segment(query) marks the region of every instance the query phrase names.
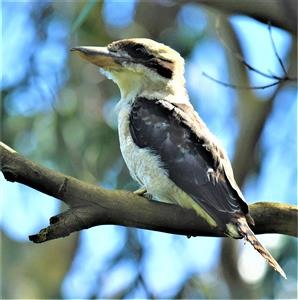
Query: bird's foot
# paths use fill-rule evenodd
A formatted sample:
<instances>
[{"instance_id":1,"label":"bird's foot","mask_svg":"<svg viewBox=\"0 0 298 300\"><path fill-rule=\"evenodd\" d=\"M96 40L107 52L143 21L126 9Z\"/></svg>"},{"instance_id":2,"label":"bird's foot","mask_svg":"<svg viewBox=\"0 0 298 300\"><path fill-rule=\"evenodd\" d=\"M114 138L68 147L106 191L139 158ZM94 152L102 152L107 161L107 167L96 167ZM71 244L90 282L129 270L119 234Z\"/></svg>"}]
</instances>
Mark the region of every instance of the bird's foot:
<instances>
[{"instance_id":1,"label":"bird's foot","mask_svg":"<svg viewBox=\"0 0 298 300\"><path fill-rule=\"evenodd\" d=\"M140 196L144 196L145 193L147 193L147 191L145 187L141 187L143 188L140 188L133 192L135 194Z\"/></svg>"},{"instance_id":2,"label":"bird's foot","mask_svg":"<svg viewBox=\"0 0 298 300\"><path fill-rule=\"evenodd\" d=\"M145 187L141 187L143 188L140 188L132 193L134 193L134 194L147 198L148 200L152 200L153 198L153 196L147 192L147 191Z\"/></svg>"}]
</instances>

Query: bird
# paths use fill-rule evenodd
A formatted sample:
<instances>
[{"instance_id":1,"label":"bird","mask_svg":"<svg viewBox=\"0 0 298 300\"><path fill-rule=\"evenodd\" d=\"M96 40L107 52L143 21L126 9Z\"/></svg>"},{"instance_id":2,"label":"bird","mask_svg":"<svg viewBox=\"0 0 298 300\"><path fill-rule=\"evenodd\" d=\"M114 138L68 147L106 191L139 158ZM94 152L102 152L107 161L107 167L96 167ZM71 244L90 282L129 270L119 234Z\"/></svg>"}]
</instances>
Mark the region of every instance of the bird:
<instances>
[{"instance_id":1,"label":"bird","mask_svg":"<svg viewBox=\"0 0 298 300\"><path fill-rule=\"evenodd\" d=\"M150 195L151 199L175 204L192 209L211 226L219 230L229 237L237 239L244 238L255 248L280 275L286 278L286 274L270 253L258 240L250 227L254 225L254 221L249 212L249 208L241 191L236 182L230 161L225 151L191 104L185 85L184 68L184 60L179 53L167 45L145 38L130 38L115 41L104 47L88 46L80 46L72 48L81 58L98 66L101 73L116 83L120 90L121 98L117 104L118 122L118 129L121 153L133 179L139 183L140 189L135 192L141 195Z\"/></svg>"}]
</instances>

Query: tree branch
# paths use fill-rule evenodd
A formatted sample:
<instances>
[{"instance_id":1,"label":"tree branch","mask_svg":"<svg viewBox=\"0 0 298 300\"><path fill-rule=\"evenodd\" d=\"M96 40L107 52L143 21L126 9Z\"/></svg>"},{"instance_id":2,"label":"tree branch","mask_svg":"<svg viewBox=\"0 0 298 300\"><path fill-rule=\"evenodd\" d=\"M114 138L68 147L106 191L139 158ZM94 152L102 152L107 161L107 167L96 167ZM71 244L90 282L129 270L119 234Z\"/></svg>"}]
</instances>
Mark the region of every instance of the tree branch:
<instances>
[{"instance_id":1,"label":"tree branch","mask_svg":"<svg viewBox=\"0 0 298 300\"><path fill-rule=\"evenodd\" d=\"M220 0L196 0L196 2L223 12L227 14L238 15L240 14L251 17L261 22L268 23L269 20L273 26L279 27L288 31L294 35L296 35L297 31L297 0L273 0L269 1L249 0L236 1L234 0L228 0L224 1Z\"/></svg>"},{"instance_id":2,"label":"tree branch","mask_svg":"<svg viewBox=\"0 0 298 300\"><path fill-rule=\"evenodd\" d=\"M66 236L73 232L99 225L112 224L145 229L190 236L224 236L223 232L211 227L192 210L184 209L177 205L163 203L146 199L128 191L120 190L109 190L83 182L77 179L49 169L39 165L22 156L4 144L0 142L0 154L1 170L4 176L8 181L21 183L54 197L64 202L69 206L68 210L50 219L50 225L35 235L28 237L32 242L39 243ZM297 207L285 204L264 202L260 202L250 205L251 213L256 223L254 230L256 234L267 233L276 233L297 236Z\"/></svg>"}]
</instances>

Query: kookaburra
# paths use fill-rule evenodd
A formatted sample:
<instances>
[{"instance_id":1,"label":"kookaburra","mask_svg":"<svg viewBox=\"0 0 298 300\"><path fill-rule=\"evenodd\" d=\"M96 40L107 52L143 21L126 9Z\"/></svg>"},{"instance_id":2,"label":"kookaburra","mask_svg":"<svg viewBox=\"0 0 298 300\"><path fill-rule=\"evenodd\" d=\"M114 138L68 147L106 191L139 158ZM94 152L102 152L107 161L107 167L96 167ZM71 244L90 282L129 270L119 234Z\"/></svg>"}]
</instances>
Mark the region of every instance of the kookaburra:
<instances>
[{"instance_id":1,"label":"kookaburra","mask_svg":"<svg viewBox=\"0 0 298 300\"><path fill-rule=\"evenodd\" d=\"M144 190L156 200L175 203L184 207L193 209L212 226L217 228L232 238L245 238L267 260L270 265L284 277L285 273L267 250L258 241L248 224L253 225L253 220L250 216L248 206L235 180L230 162L226 154L192 106L185 88L184 69L184 59L173 49L165 45L152 40L135 38L122 40L114 42L105 47L76 47L71 50L76 51L82 58L98 66L103 74L117 84L121 93L121 99L118 104L118 127L121 151L131 175L141 186Z\"/></svg>"}]
</instances>

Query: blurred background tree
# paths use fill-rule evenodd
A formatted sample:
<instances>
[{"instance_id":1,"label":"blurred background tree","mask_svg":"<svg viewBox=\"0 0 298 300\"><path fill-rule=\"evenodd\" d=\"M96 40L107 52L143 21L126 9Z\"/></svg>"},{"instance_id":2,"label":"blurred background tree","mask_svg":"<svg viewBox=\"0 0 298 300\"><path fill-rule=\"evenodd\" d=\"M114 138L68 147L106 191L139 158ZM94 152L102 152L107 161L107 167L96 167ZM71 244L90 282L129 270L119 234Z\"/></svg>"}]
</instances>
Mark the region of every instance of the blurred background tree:
<instances>
[{"instance_id":1,"label":"blurred background tree","mask_svg":"<svg viewBox=\"0 0 298 300\"><path fill-rule=\"evenodd\" d=\"M258 1L253 3L232 1L90 1L84 2L50 1L30 2L2 1L1 86L1 140L32 160L83 180L109 188L136 189L136 184L131 180L119 150L116 115L114 108L119 98L117 87L98 73L97 68L69 55L69 48L78 45L104 45L115 40L131 37L147 37L166 43L181 53L186 60L187 87L193 104L210 128L219 138L233 161L236 176L249 202L262 201L296 203L296 84L282 83L264 90L235 90L224 87L203 76L203 72L224 81L243 86L270 84L272 81L247 70L220 42L219 35L231 49L243 55L248 62L262 71L282 74L282 70L274 53L266 24L257 21L270 21L277 26L272 28L276 47L290 74L297 74L296 1ZM1 298L265 298L297 298L297 242L295 238L270 234L259 238L267 246L287 273L288 281L282 280L277 273L273 272L250 246L227 239L199 237L189 239L179 236L112 226L96 227L65 238L37 245L28 242L27 236L46 226L49 218L61 209L58 201L21 185L6 182L1 174ZM237 12L252 16L229 15Z\"/></svg>"}]
</instances>

